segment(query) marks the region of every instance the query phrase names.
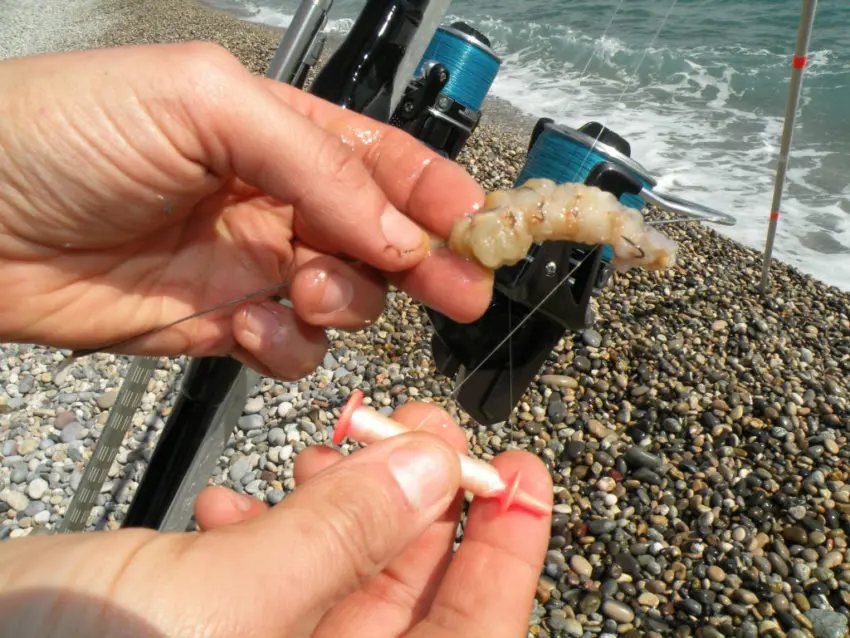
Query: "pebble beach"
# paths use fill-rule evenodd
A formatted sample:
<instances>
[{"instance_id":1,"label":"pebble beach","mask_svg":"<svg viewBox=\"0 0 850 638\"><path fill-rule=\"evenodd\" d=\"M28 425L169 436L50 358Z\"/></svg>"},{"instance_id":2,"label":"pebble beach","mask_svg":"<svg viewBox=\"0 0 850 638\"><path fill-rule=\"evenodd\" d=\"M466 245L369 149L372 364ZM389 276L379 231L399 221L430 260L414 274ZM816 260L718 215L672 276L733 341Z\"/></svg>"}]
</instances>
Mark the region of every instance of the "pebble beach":
<instances>
[{"instance_id":1,"label":"pebble beach","mask_svg":"<svg viewBox=\"0 0 850 638\"><path fill-rule=\"evenodd\" d=\"M390 293L384 315L368 329L355 333L329 331L330 349L320 369L296 384L264 378L252 391L231 442L219 462L213 482L277 504L294 488L292 460L305 446L330 443L340 406L356 387L385 414L409 400L433 402L445 408L465 426L471 454L485 460L513 447L534 451L549 466L556 487L551 542L529 622L529 636L552 637L840 638L850 634L850 295L774 261L770 294L758 295L761 255L706 227L688 224L662 227L680 246L677 266L663 271L618 273L594 301L596 321L586 332L566 333L528 389L511 421L491 427L473 423L452 399L453 381L437 373L430 352L431 327L422 306L398 290ZM81 477L130 362L128 357L102 354L82 359L56 378L53 371L70 352L6 343L0 363L0 540L55 530ZM0 1L0 56L144 43L206 40L223 44L254 73L264 73L283 32L244 21L190 0L78 0L66 3ZM175 400L186 358L162 358L98 501L88 529L117 529ZM483 123L458 159L487 190L511 187L524 161L533 119L522 118L508 105L487 99Z\"/></svg>"}]
</instances>

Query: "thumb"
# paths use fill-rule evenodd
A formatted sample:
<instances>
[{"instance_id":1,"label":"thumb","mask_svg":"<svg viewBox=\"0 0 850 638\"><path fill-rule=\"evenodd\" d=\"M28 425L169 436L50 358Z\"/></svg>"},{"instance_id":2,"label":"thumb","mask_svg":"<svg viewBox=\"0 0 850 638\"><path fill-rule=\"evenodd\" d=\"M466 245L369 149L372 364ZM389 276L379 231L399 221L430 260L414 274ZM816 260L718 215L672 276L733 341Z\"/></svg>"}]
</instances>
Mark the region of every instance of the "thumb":
<instances>
[{"instance_id":1,"label":"thumb","mask_svg":"<svg viewBox=\"0 0 850 638\"><path fill-rule=\"evenodd\" d=\"M380 573L386 566L445 512L455 497L460 486L460 466L456 452L446 442L432 434L416 432L390 438L361 450L321 472L274 509L261 516L239 524L251 544L263 553L261 562L247 561L247 565L270 565L266 579L253 572L250 577L270 584L269 594L275 604L267 608L280 610L287 635L310 635L328 609ZM292 575L281 577L281 567Z\"/></svg>"}]
</instances>

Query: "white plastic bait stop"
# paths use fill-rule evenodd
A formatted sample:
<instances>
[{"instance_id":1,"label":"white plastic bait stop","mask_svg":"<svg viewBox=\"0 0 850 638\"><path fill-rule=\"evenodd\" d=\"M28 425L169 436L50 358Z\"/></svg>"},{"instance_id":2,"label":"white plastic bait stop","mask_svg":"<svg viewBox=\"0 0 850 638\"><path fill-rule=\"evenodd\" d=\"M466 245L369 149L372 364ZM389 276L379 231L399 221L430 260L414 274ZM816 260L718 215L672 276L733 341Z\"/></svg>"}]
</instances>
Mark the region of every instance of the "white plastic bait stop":
<instances>
[{"instance_id":1,"label":"white plastic bait stop","mask_svg":"<svg viewBox=\"0 0 850 638\"><path fill-rule=\"evenodd\" d=\"M546 516L551 513L551 509L529 494L519 489L520 477L518 473L509 481L505 481L494 467L480 460L458 453L462 472L461 486L478 497L499 499L502 512L506 512L514 504L540 516ZM347 437L367 445L384 439L413 431L399 423L362 404L364 393L360 390L355 390L344 407L335 428L333 440L337 446Z\"/></svg>"}]
</instances>

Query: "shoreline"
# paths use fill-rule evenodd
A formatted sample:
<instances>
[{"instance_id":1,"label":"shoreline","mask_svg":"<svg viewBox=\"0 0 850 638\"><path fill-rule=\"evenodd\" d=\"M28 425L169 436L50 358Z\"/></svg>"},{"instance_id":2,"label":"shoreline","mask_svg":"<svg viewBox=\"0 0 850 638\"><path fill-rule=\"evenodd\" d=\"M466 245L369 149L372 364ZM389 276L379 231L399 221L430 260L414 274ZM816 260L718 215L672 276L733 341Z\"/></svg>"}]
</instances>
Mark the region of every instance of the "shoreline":
<instances>
[{"instance_id":1,"label":"shoreline","mask_svg":"<svg viewBox=\"0 0 850 638\"><path fill-rule=\"evenodd\" d=\"M658 273L634 271L615 276L595 300L596 322L585 332L566 332L524 394L512 422L487 427L473 422L451 397L453 382L437 373L427 346L430 328L420 305L403 293L393 291L378 322L356 333L328 330L330 348L322 366L307 378L290 384L264 377L254 390L212 481L276 505L294 489L292 458L308 446L329 444L340 405L353 388L362 388L379 405L390 410L409 400L425 400L443 407L465 427L471 455L486 459L516 447L536 453L552 471L556 505L551 539L527 634L536 638L690 637L699 638L836 638L846 634L850 600L850 294L775 260L769 300L757 295L761 254L706 226L682 225L664 227L679 246L678 266ZM77 485L127 368L130 357L100 354L74 364L60 382L51 376L59 355L52 349L24 344L4 344L0 396L0 541L55 527ZM243 20L196 0L76 0L109 29L68 31L63 47L87 48L202 39L224 45L254 74L264 73L284 30ZM176 397L176 386L188 358L162 358L142 406L95 508L94 528L115 529L121 521ZM533 118L521 118L488 96L482 123L457 160L488 190L510 187L524 162Z\"/></svg>"}]
</instances>

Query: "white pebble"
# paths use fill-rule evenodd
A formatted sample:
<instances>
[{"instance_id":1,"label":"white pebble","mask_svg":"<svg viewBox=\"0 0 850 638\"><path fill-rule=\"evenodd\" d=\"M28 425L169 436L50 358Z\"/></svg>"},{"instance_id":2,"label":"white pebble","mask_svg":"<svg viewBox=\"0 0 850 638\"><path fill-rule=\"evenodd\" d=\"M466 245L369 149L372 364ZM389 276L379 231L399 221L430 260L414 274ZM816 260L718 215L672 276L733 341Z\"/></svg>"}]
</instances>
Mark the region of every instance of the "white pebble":
<instances>
[{"instance_id":1,"label":"white pebble","mask_svg":"<svg viewBox=\"0 0 850 638\"><path fill-rule=\"evenodd\" d=\"M597 487L600 491L608 492L612 491L616 486L616 482L613 478L609 477L602 477L597 483Z\"/></svg>"},{"instance_id":2,"label":"white pebble","mask_svg":"<svg viewBox=\"0 0 850 638\"><path fill-rule=\"evenodd\" d=\"M49 487L47 481L41 478L35 478L29 485L27 489L27 493L29 497L35 500L40 500Z\"/></svg>"},{"instance_id":3,"label":"white pebble","mask_svg":"<svg viewBox=\"0 0 850 638\"><path fill-rule=\"evenodd\" d=\"M7 489L0 492L0 501L6 502L14 511L22 511L26 509L29 504L29 500L26 495L21 492Z\"/></svg>"}]
</instances>

